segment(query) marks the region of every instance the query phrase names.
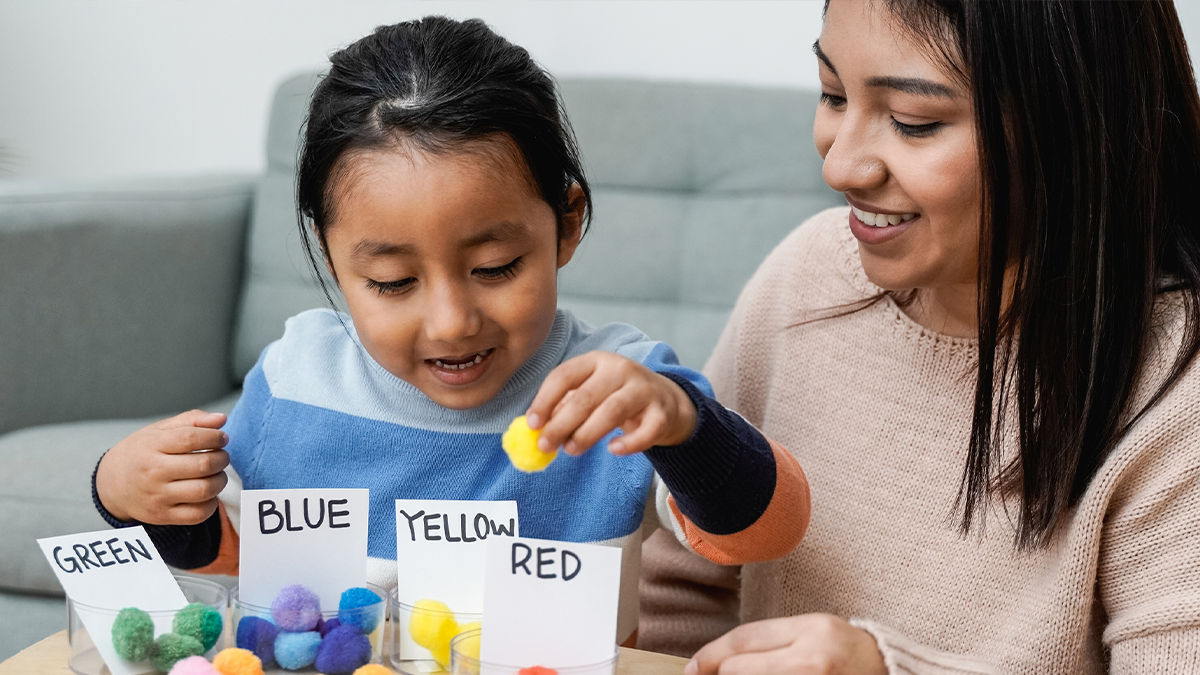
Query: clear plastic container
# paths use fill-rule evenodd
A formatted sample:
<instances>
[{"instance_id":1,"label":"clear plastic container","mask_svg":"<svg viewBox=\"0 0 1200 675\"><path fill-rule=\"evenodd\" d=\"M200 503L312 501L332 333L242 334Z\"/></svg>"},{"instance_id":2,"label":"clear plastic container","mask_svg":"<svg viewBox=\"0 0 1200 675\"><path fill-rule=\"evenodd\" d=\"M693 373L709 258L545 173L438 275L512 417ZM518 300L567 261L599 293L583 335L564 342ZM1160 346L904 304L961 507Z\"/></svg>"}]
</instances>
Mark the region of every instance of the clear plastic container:
<instances>
[{"instance_id":1,"label":"clear plastic container","mask_svg":"<svg viewBox=\"0 0 1200 675\"><path fill-rule=\"evenodd\" d=\"M344 610L323 608L321 612L321 622L327 622L336 619L341 623L354 623L360 626L374 626L367 635L371 645L370 663L382 664L384 649L385 622L388 594L384 589L369 583L364 585L380 598L379 602L357 608ZM229 646L237 646L238 629L244 619L255 617L275 623L270 607L263 607L244 602L240 599L239 588L235 587L230 593L231 619L229 623ZM311 673L319 672L314 663L298 669L289 669L290 672ZM263 664L266 672L274 672L281 668L275 660ZM262 657L260 650L249 647Z\"/></svg>"},{"instance_id":2,"label":"clear plastic container","mask_svg":"<svg viewBox=\"0 0 1200 675\"><path fill-rule=\"evenodd\" d=\"M79 675L109 675L110 671L83 623L81 612L104 618L109 626L122 608L101 608L74 602L67 598L69 651L68 664L71 670ZM200 602L220 611L224 624L222 633L213 647L205 655L210 659L227 646L228 638L228 590L220 584L195 577L174 575L188 603ZM155 636L169 631L175 610L148 612L156 626ZM147 663L146 670L153 671Z\"/></svg>"},{"instance_id":3,"label":"clear plastic container","mask_svg":"<svg viewBox=\"0 0 1200 675\"><path fill-rule=\"evenodd\" d=\"M410 631L410 626L414 616L420 614L422 619L426 621L440 622L452 620L458 624L458 632L479 628L470 624L482 622L483 615L478 613L452 612L441 612L426 610L417 610L413 606L400 602L397 595L397 590L393 589L389 597L391 614L390 665L395 670L406 675L424 675L447 672L449 666L450 654L448 649L442 657L446 662L443 666L429 650L415 642Z\"/></svg>"},{"instance_id":4,"label":"clear plastic container","mask_svg":"<svg viewBox=\"0 0 1200 675\"><path fill-rule=\"evenodd\" d=\"M612 657L604 661L586 665L559 667L544 663L540 664L508 665L481 660L464 652L463 647L470 642L480 640L481 630L463 632L451 641L451 662L450 675L519 675L524 671L525 675L591 675L615 675L619 649L614 645Z\"/></svg>"}]
</instances>

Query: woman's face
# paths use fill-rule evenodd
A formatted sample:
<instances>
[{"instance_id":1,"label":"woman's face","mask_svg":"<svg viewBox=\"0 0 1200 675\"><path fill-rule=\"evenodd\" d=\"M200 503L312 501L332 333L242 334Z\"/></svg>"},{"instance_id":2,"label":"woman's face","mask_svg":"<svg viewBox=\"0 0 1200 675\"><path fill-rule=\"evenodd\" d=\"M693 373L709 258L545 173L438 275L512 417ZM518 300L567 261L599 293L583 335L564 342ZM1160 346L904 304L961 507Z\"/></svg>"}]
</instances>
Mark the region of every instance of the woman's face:
<instances>
[{"instance_id":1,"label":"woman's face","mask_svg":"<svg viewBox=\"0 0 1200 675\"><path fill-rule=\"evenodd\" d=\"M946 298L967 294L974 313L980 206L980 183L972 102L967 88L948 74L928 47L916 41L879 1L831 0L816 49L823 95L814 126L814 141L824 161L823 175L828 184L844 194L852 209L847 224L858 241L864 270L874 284L889 290L923 289Z\"/></svg>"}]
</instances>

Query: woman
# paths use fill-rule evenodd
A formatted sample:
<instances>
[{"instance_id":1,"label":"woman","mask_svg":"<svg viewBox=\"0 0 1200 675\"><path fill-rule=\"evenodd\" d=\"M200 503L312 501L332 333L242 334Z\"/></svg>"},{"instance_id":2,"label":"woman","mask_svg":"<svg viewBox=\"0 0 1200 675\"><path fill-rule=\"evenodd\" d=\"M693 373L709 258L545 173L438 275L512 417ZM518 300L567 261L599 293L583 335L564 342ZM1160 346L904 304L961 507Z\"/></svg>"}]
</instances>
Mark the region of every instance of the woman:
<instances>
[{"instance_id":1,"label":"woman","mask_svg":"<svg viewBox=\"0 0 1200 675\"><path fill-rule=\"evenodd\" d=\"M741 626L702 648L687 667L689 675L786 672L891 673L1200 673L1200 375L1194 363L1200 337L1200 222L1191 199L1200 184L1200 102L1177 16L1169 2L974 2L958 0L832 0L816 49L823 93L814 132L827 180L851 205L818 214L777 247L746 288L707 369L721 400L797 454L811 481L814 509L806 541L781 561L744 567L741 572ZM651 552L643 646L679 618L655 613L665 600L684 596L696 576L663 580L671 561ZM717 625L698 615L670 638L678 644Z\"/></svg>"}]
</instances>

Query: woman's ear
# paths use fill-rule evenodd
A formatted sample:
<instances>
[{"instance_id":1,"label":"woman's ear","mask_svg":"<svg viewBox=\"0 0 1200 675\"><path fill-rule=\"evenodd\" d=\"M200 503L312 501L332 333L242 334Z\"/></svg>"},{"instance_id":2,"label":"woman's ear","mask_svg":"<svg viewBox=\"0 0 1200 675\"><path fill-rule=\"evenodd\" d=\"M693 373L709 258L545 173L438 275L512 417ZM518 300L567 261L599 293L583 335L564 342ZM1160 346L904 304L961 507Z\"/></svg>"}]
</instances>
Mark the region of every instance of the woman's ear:
<instances>
[{"instance_id":1,"label":"woman's ear","mask_svg":"<svg viewBox=\"0 0 1200 675\"><path fill-rule=\"evenodd\" d=\"M577 183L572 183L568 190L567 198L568 208L561 218L560 234L558 243L557 262L558 269L565 266L572 258L582 238L587 208L587 202L582 187Z\"/></svg>"}]
</instances>

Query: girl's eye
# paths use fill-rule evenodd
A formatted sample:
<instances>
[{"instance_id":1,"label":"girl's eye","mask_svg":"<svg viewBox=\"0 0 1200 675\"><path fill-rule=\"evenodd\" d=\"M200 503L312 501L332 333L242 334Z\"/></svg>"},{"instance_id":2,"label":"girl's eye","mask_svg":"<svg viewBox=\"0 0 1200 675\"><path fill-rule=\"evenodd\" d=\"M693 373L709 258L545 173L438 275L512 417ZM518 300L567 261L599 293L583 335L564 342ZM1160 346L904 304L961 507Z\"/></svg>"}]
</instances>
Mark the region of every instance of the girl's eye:
<instances>
[{"instance_id":1,"label":"girl's eye","mask_svg":"<svg viewBox=\"0 0 1200 675\"><path fill-rule=\"evenodd\" d=\"M910 138L922 138L930 136L936 133L944 125L940 121L917 125L904 124L892 118L891 122L893 127L900 135Z\"/></svg>"},{"instance_id":2,"label":"girl's eye","mask_svg":"<svg viewBox=\"0 0 1200 675\"><path fill-rule=\"evenodd\" d=\"M822 91L820 95L820 102L823 104L835 109L842 107L846 102L846 98L844 97L831 94Z\"/></svg>"},{"instance_id":3,"label":"girl's eye","mask_svg":"<svg viewBox=\"0 0 1200 675\"><path fill-rule=\"evenodd\" d=\"M510 279L514 278L523 261L521 256L519 256L507 264L501 266L488 268L477 268L472 272L476 275L486 280Z\"/></svg>"},{"instance_id":4,"label":"girl's eye","mask_svg":"<svg viewBox=\"0 0 1200 675\"><path fill-rule=\"evenodd\" d=\"M366 286L371 289L376 291L380 296L386 296L400 293L408 289L416 280L410 277L394 281L377 281L370 279L366 279Z\"/></svg>"}]
</instances>

